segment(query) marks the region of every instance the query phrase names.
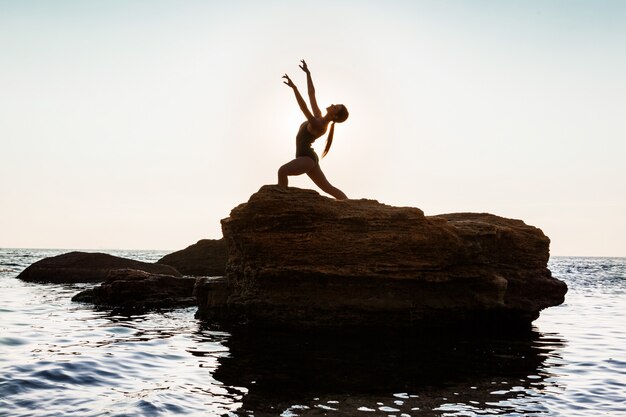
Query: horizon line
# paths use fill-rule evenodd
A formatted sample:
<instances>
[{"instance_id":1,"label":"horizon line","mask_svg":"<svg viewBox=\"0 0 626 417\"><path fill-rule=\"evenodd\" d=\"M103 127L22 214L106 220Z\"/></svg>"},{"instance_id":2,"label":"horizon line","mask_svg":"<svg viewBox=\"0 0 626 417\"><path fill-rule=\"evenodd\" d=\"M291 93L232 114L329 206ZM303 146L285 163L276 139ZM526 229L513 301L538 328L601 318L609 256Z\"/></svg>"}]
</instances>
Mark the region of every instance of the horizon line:
<instances>
[{"instance_id":1,"label":"horizon line","mask_svg":"<svg viewBox=\"0 0 626 417\"><path fill-rule=\"evenodd\" d=\"M44 250L67 251L142 251L165 252L167 251L174 252L182 250L196 243L196 242L179 249L152 249L130 248L66 248L57 247L59 248L27 247L6 247L0 246L0 250ZM609 258L624 259L626 256L612 255L574 255L550 254L550 258L556 257L569 258ZM205 238L209 240L218 240L220 239Z\"/></svg>"}]
</instances>

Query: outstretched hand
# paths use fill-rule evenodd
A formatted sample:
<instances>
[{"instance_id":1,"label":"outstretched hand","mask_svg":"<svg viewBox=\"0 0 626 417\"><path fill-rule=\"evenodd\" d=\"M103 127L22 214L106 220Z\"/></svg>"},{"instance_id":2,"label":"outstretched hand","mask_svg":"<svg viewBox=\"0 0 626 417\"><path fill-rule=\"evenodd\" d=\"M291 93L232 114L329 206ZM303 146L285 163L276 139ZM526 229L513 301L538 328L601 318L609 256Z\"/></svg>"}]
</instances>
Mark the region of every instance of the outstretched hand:
<instances>
[{"instance_id":1,"label":"outstretched hand","mask_svg":"<svg viewBox=\"0 0 626 417\"><path fill-rule=\"evenodd\" d=\"M309 74L309 70L307 65L304 59L303 60L302 58L300 67L305 73Z\"/></svg>"},{"instance_id":2,"label":"outstretched hand","mask_svg":"<svg viewBox=\"0 0 626 417\"><path fill-rule=\"evenodd\" d=\"M295 88L295 85L292 81L287 74L284 74L282 78L284 78L285 79L284 84L292 88Z\"/></svg>"}]
</instances>

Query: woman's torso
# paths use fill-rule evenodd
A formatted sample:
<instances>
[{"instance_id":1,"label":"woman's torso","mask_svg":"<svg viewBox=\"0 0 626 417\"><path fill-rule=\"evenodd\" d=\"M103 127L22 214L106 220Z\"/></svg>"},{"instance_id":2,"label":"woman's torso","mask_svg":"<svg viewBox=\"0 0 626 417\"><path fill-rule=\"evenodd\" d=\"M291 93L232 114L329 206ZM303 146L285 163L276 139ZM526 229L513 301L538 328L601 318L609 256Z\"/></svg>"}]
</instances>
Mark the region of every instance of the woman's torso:
<instances>
[{"instance_id":1,"label":"woman's torso","mask_svg":"<svg viewBox=\"0 0 626 417\"><path fill-rule=\"evenodd\" d=\"M309 131L309 121L307 120L301 124L296 137L296 157L308 156L318 163L319 159L312 147L312 143L324 133L314 134Z\"/></svg>"},{"instance_id":2,"label":"woman's torso","mask_svg":"<svg viewBox=\"0 0 626 417\"><path fill-rule=\"evenodd\" d=\"M297 147L311 147L312 143L318 138L324 134L326 130L326 126L321 125L318 134L311 133L309 129L311 123L307 120L301 124L297 134L296 139Z\"/></svg>"}]
</instances>

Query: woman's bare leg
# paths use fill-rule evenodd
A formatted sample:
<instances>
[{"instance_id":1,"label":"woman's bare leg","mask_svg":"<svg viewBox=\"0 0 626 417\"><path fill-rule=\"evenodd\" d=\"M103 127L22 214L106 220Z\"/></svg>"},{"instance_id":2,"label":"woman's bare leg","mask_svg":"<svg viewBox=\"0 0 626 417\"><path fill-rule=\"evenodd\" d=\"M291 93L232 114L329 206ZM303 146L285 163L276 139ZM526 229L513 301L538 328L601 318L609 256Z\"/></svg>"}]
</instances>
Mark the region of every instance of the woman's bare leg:
<instances>
[{"instance_id":1,"label":"woman's bare leg","mask_svg":"<svg viewBox=\"0 0 626 417\"><path fill-rule=\"evenodd\" d=\"M319 165L317 165L307 172L307 174L317 186L325 192L331 195L337 199L343 200L348 198L342 191L335 187L330 184L326 178Z\"/></svg>"},{"instance_id":2,"label":"woman's bare leg","mask_svg":"<svg viewBox=\"0 0 626 417\"><path fill-rule=\"evenodd\" d=\"M315 163L312 158L304 156L305 157L298 157L280 167L278 171L278 185L287 186L288 184L288 176L300 175L306 173L307 173L313 169L315 165Z\"/></svg>"}]
</instances>

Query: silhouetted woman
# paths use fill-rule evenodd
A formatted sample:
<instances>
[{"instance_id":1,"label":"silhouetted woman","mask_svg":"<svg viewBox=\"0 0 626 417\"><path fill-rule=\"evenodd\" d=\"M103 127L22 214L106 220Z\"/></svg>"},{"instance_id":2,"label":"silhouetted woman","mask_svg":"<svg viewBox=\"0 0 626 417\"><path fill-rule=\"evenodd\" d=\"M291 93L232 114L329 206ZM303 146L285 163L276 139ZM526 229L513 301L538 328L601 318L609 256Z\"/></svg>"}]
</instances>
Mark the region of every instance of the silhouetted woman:
<instances>
[{"instance_id":1,"label":"silhouetted woman","mask_svg":"<svg viewBox=\"0 0 626 417\"><path fill-rule=\"evenodd\" d=\"M285 84L293 89L299 106L308 120L302 123L296 136L296 158L282 166L278 171L278 185L288 186L288 176L300 175L306 173L319 188L338 199L347 199L346 195L340 190L330 184L319 166L319 158L311 146L314 141L325 133L330 123L330 128L322 158L328 153L332 143L334 132L334 124L343 122L347 119L349 114L347 108L341 104L332 104L326 108L326 114L322 115L315 97L315 91L310 72L305 61L302 59L300 67L307 75L308 94L312 112L308 108L306 103L296 87L287 74L283 76Z\"/></svg>"}]
</instances>

